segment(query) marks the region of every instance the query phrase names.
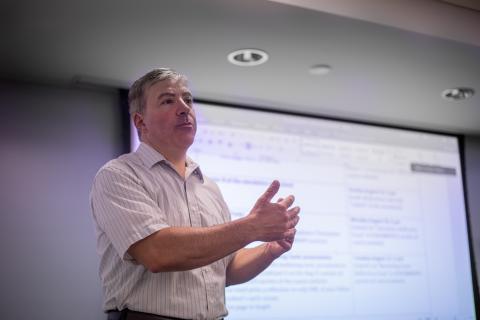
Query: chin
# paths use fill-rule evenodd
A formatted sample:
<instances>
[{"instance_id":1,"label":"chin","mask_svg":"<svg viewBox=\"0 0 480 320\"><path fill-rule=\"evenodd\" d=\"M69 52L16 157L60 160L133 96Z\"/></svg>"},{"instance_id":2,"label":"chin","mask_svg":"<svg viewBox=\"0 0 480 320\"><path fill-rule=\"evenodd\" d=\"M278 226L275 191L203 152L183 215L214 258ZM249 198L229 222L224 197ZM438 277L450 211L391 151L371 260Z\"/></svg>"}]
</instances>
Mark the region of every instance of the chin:
<instances>
[{"instance_id":1,"label":"chin","mask_svg":"<svg viewBox=\"0 0 480 320\"><path fill-rule=\"evenodd\" d=\"M185 137L185 138L180 141L180 143L183 147L188 148L192 145L194 141L194 137L190 138Z\"/></svg>"}]
</instances>

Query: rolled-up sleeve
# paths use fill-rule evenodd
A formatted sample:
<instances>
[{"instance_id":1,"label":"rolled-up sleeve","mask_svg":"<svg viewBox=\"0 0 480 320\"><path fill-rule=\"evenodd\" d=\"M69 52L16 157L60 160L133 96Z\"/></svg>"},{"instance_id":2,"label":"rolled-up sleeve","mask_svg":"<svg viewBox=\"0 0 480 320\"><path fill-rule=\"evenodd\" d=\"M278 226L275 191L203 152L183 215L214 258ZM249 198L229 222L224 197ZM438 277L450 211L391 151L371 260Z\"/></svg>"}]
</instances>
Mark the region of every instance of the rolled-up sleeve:
<instances>
[{"instance_id":1,"label":"rolled-up sleeve","mask_svg":"<svg viewBox=\"0 0 480 320\"><path fill-rule=\"evenodd\" d=\"M107 236L120 257L125 260L133 260L127 251L132 244L168 226L166 222L165 215L143 186L142 182L133 175L114 167L104 167L97 174L94 181L91 196L91 204L94 217L99 227Z\"/></svg>"}]
</instances>

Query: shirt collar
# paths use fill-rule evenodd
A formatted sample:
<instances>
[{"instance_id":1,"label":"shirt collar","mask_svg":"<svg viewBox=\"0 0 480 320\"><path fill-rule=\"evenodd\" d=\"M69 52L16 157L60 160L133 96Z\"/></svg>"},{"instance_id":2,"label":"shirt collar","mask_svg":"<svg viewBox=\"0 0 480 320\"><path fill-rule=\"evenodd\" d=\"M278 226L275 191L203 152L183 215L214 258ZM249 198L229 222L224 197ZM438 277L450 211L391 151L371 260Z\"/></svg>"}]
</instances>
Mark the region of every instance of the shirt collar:
<instances>
[{"instance_id":1,"label":"shirt collar","mask_svg":"<svg viewBox=\"0 0 480 320\"><path fill-rule=\"evenodd\" d=\"M143 142L142 141L137 149L136 153L147 167L150 169L158 163L163 161L167 161L165 157L160 153L154 149L154 148ZM186 179L192 174L196 176L203 182L204 180L203 175L198 164L191 159L191 158L187 156L186 161L187 166L186 175Z\"/></svg>"},{"instance_id":2,"label":"shirt collar","mask_svg":"<svg viewBox=\"0 0 480 320\"><path fill-rule=\"evenodd\" d=\"M160 153L154 149L154 148L143 142L141 142L138 148L137 147L136 153L147 167L151 169L154 165L162 161L166 160L164 156Z\"/></svg>"},{"instance_id":3,"label":"shirt collar","mask_svg":"<svg viewBox=\"0 0 480 320\"><path fill-rule=\"evenodd\" d=\"M186 163L187 163L186 178L187 178L192 174L197 177L203 182L204 182L204 180L203 175L200 168L198 164L193 161L192 159L187 156Z\"/></svg>"}]
</instances>

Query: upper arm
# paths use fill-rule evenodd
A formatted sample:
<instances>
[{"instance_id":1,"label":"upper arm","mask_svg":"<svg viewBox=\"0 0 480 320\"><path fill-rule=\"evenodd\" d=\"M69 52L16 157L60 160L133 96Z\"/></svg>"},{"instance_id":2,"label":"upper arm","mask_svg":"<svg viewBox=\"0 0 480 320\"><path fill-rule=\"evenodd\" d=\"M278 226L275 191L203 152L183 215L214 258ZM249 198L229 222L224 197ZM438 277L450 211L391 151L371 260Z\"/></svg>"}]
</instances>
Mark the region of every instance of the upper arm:
<instances>
[{"instance_id":1,"label":"upper arm","mask_svg":"<svg viewBox=\"0 0 480 320\"><path fill-rule=\"evenodd\" d=\"M158 239L167 234L168 232L168 228L167 228L157 231L150 235L134 243L129 247L127 251L128 255L132 257L136 261L144 266L149 270L154 273L160 271L158 268L158 262L161 257L157 244L162 239Z\"/></svg>"},{"instance_id":2,"label":"upper arm","mask_svg":"<svg viewBox=\"0 0 480 320\"><path fill-rule=\"evenodd\" d=\"M132 259L128 251L131 245L139 241L168 226L164 214L136 177L117 168L104 168L96 176L94 182L91 195L91 200L93 215L99 227L107 236L115 249L121 258L128 260Z\"/></svg>"}]
</instances>

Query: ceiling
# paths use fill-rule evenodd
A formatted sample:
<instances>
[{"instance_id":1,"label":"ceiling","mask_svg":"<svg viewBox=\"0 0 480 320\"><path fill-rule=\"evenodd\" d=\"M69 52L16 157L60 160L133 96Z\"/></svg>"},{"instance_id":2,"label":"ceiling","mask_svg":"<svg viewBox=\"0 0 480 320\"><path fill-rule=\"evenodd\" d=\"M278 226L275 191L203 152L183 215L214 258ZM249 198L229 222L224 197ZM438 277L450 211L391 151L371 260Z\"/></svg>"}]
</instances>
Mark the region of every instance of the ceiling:
<instances>
[{"instance_id":1,"label":"ceiling","mask_svg":"<svg viewBox=\"0 0 480 320\"><path fill-rule=\"evenodd\" d=\"M318 115L454 133L480 135L480 12L436 0L280 0L276 1L256 0L101 0L68 1L64 0L2 0L0 7L0 77L4 79L69 84L77 83L127 88L131 82L154 67L169 66L188 75L195 97L203 99ZM229 52L242 48L258 48L270 53L268 63L255 67L240 67L230 64L226 58ZM441 91L456 86L475 88L477 94L465 101L451 102L442 99ZM333 70L326 76L313 76L307 71L315 64L329 64Z\"/></svg>"}]
</instances>

